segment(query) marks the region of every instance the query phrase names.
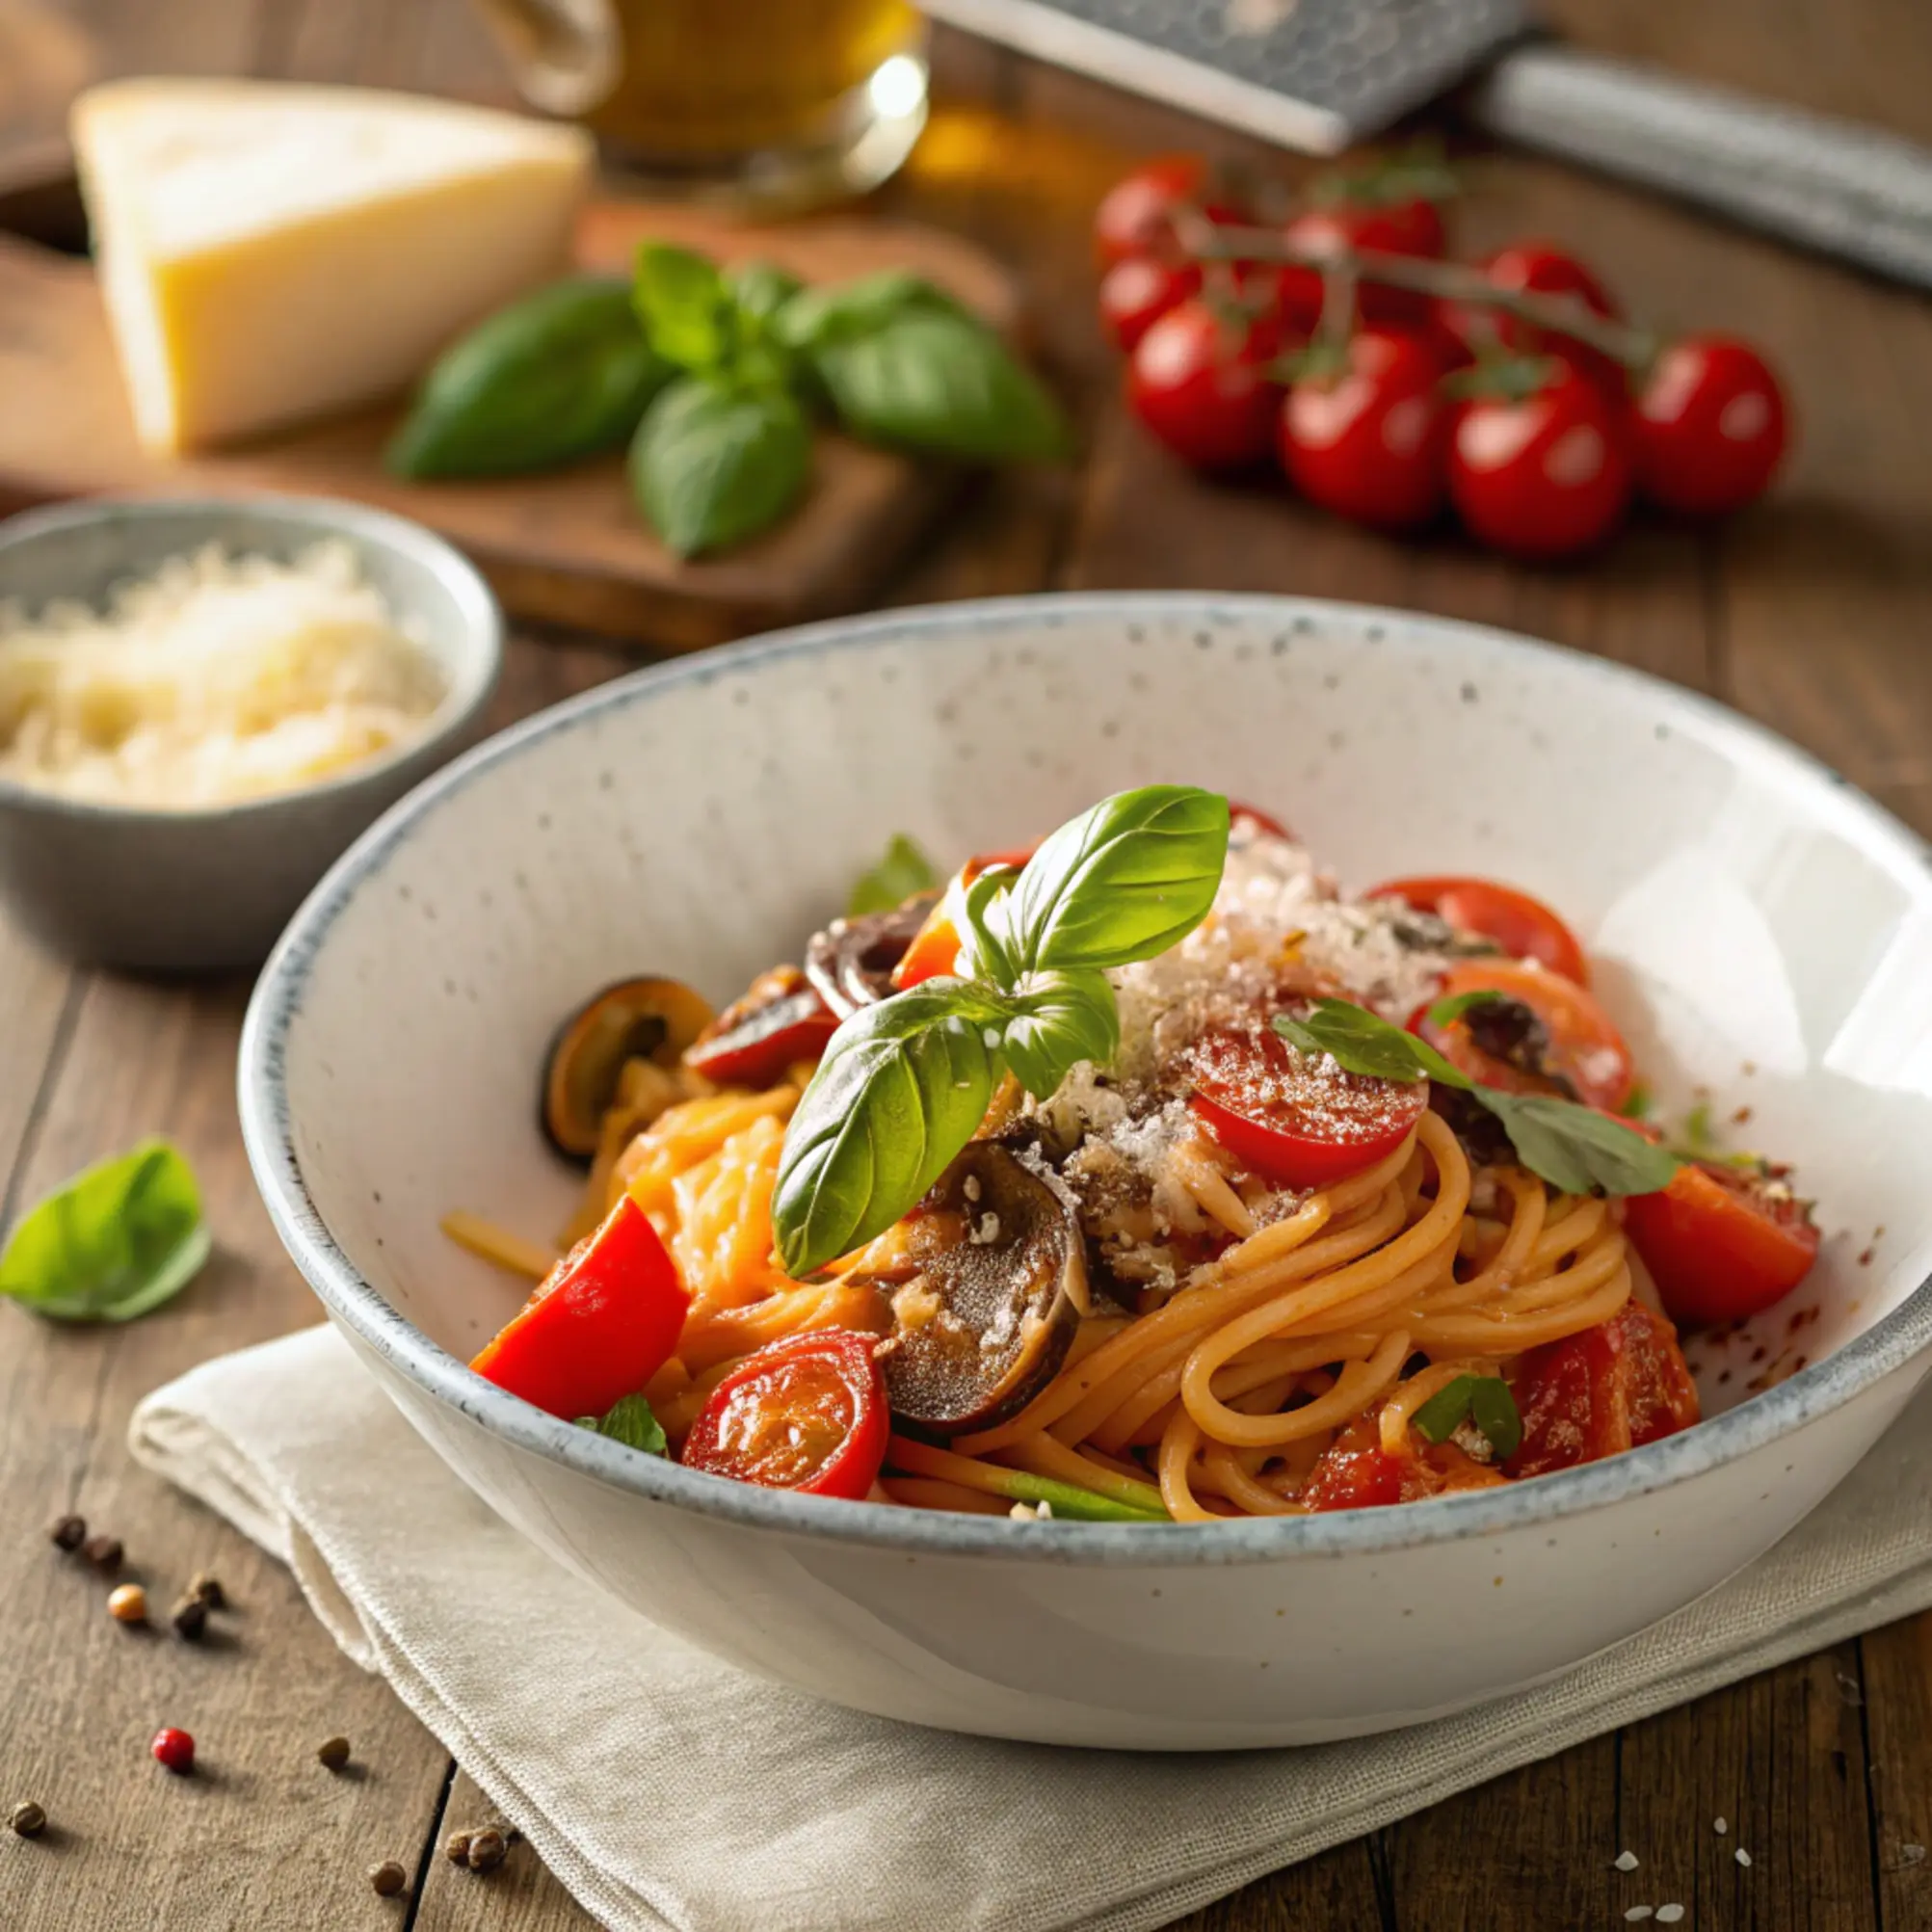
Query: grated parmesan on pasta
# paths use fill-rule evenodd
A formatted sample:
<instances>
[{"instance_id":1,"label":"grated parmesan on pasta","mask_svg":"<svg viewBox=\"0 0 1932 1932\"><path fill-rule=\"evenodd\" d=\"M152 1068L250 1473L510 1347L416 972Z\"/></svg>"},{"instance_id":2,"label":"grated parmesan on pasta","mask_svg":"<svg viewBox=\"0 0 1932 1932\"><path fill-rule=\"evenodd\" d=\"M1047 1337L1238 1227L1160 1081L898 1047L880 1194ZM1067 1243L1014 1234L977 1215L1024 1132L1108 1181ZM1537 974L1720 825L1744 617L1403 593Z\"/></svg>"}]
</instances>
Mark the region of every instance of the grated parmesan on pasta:
<instances>
[{"instance_id":1,"label":"grated parmesan on pasta","mask_svg":"<svg viewBox=\"0 0 1932 1932\"><path fill-rule=\"evenodd\" d=\"M296 789L376 756L417 733L444 696L442 678L419 639L397 622L346 543L318 543L286 564L259 556L231 556L218 545L168 561L147 580L117 586L105 613L74 600L58 600L32 616L17 600L0 601L0 778L77 799L160 808L204 807Z\"/></svg>"}]
</instances>

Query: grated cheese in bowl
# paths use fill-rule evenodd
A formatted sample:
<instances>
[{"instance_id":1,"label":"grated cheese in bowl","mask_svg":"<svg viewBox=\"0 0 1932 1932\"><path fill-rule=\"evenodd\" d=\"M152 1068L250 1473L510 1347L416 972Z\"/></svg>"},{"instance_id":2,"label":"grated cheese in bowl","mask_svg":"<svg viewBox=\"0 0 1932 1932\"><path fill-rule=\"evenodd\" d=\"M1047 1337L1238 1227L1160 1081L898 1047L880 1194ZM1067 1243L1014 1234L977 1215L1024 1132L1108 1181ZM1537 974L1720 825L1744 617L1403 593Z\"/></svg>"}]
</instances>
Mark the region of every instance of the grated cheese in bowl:
<instances>
[{"instance_id":1,"label":"grated cheese in bowl","mask_svg":"<svg viewBox=\"0 0 1932 1932\"><path fill-rule=\"evenodd\" d=\"M56 600L33 615L16 601L0 601L0 779L76 800L163 809L203 808L296 790L368 761L421 733L444 696L444 679L417 635L397 622L347 542L316 542L286 563L256 555L232 556L217 543L169 561L146 580L117 586L103 613L76 600Z\"/></svg>"}]
</instances>

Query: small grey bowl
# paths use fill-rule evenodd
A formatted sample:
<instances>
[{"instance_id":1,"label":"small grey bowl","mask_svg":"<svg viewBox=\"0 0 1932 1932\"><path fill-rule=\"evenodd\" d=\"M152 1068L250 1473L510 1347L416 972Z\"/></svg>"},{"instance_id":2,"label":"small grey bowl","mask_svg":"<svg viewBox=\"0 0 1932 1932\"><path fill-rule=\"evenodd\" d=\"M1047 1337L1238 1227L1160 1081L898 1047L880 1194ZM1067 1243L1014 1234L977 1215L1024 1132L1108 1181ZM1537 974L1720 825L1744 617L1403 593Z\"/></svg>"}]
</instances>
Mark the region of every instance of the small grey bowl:
<instances>
[{"instance_id":1,"label":"small grey bowl","mask_svg":"<svg viewBox=\"0 0 1932 1932\"><path fill-rule=\"evenodd\" d=\"M421 732L381 756L301 789L224 807L174 810L78 802L0 779L0 893L20 924L50 947L85 963L146 970L193 971L256 966L321 874L383 810L474 738L499 675L503 653L502 613L479 572L448 543L407 519L334 499L263 496L232 499L96 499L0 520L0 599L20 598L32 612L54 598L77 598L100 608L115 584L150 575L167 559L220 542L229 552L286 559L321 540L346 540L399 622L409 623L445 676L445 697Z\"/></svg>"}]
</instances>

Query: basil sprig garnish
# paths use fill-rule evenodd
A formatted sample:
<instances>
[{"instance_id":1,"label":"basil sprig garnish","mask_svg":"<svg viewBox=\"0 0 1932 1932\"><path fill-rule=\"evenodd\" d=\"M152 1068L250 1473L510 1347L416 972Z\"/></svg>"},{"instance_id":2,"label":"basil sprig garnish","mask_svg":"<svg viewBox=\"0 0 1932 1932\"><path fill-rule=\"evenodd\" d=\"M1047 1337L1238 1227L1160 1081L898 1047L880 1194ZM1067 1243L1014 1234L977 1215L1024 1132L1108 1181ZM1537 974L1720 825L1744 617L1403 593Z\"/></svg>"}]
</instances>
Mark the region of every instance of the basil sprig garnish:
<instances>
[{"instance_id":1,"label":"basil sprig garnish","mask_svg":"<svg viewBox=\"0 0 1932 1932\"><path fill-rule=\"evenodd\" d=\"M940 882L933 865L916 842L905 834L893 834L880 860L858 879L845 908L848 919L894 910L915 894L935 888Z\"/></svg>"},{"instance_id":2,"label":"basil sprig garnish","mask_svg":"<svg viewBox=\"0 0 1932 1932\"><path fill-rule=\"evenodd\" d=\"M998 1080L1009 1070L1035 1098L1047 1098L1079 1061L1111 1059L1119 1044L1119 1013L1105 969L1151 957L1192 930L1211 908L1225 863L1229 828L1227 798L1191 787L1151 785L1106 799L1050 835L1020 872L1002 868L982 875L963 896L962 977L934 979L854 1013L837 1030L789 1125L772 1204L778 1256L789 1274L801 1278L886 1231L913 1206L978 1129Z\"/></svg>"},{"instance_id":3,"label":"basil sprig garnish","mask_svg":"<svg viewBox=\"0 0 1932 1932\"><path fill-rule=\"evenodd\" d=\"M1465 1421L1470 1421L1487 1440L1497 1460L1507 1460L1521 1444L1523 1426L1511 1391L1502 1378L1465 1373L1453 1379L1418 1408L1411 1419L1411 1426L1432 1443L1442 1443Z\"/></svg>"},{"instance_id":4,"label":"basil sprig garnish","mask_svg":"<svg viewBox=\"0 0 1932 1932\"><path fill-rule=\"evenodd\" d=\"M1406 1083L1426 1078L1467 1094L1498 1120L1524 1167L1563 1192L1579 1195L1599 1190L1609 1195L1646 1194L1665 1189L1681 1164L1679 1157L1605 1114L1553 1096L1514 1094L1474 1082L1426 1042L1361 1007L1337 999L1322 999L1304 1020L1279 1014L1272 1022L1277 1033L1304 1053L1331 1055L1347 1072Z\"/></svg>"},{"instance_id":5,"label":"basil sprig garnish","mask_svg":"<svg viewBox=\"0 0 1932 1932\"><path fill-rule=\"evenodd\" d=\"M576 1426L597 1433L645 1453L662 1456L668 1453L668 1440L646 1396L640 1392L622 1397L600 1416L586 1416L575 1418Z\"/></svg>"}]
</instances>

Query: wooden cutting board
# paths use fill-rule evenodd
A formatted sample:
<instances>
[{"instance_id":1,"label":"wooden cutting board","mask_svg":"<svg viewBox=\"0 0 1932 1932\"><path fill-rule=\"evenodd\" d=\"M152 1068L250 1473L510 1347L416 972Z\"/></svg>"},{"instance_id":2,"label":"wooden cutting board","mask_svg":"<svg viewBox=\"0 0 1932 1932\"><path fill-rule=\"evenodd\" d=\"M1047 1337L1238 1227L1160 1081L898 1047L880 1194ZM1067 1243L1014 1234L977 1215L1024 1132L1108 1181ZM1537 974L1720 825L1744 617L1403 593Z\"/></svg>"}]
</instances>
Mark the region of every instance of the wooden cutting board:
<instances>
[{"instance_id":1,"label":"wooden cutting board","mask_svg":"<svg viewBox=\"0 0 1932 1932\"><path fill-rule=\"evenodd\" d=\"M860 604L949 497L958 475L827 435L818 439L812 488L797 514L768 535L719 558L680 562L642 525L629 501L619 454L552 474L469 483L405 483L384 472L379 455L399 414L396 405L334 419L219 455L156 460L138 448L92 268L88 261L0 232L0 510L102 492L182 493L276 491L346 496L395 511L438 530L477 561L514 615L599 631L653 649L685 650ZM755 229L694 210L610 199L591 204L580 224L577 253L585 267L622 269L646 236L676 241L727 260L770 258L808 280L838 280L887 266L926 275L1010 333L1020 309L1016 283L995 260L973 245L936 230L849 215Z\"/></svg>"}]
</instances>

